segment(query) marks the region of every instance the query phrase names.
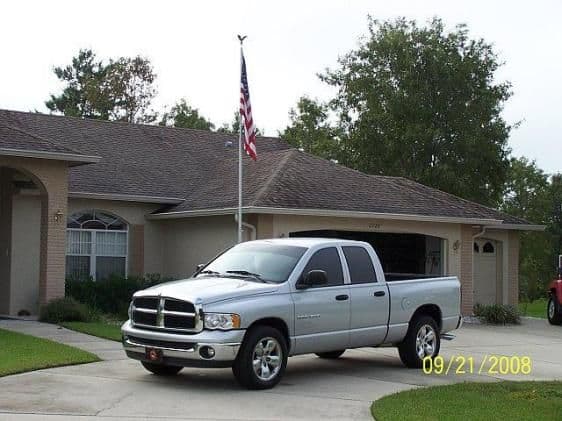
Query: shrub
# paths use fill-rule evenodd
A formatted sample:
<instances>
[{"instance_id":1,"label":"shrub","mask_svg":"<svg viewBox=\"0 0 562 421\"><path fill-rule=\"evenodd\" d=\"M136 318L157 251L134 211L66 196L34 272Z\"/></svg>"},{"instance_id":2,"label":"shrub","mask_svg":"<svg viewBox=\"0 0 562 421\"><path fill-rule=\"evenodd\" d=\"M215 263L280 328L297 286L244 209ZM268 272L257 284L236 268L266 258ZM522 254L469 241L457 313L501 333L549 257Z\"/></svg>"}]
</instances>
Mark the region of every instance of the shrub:
<instances>
[{"instance_id":1,"label":"shrub","mask_svg":"<svg viewBox=\"0 0 562 421\"><path fill-rule=\"evenodd\" d=\"M520 324L520 315L519 311L515 306L509 305L499 305L501 304L486 305L476 304L474 308L474 315L482 322L492 324Z\"/></svg>"},{"instance_id":2,"label":"shrub","mask_svg":"<svg viewBox=\"0 0 562 421\"><path fill-rule=\"evenodd\" d=\"M66 282L66 296L71 297L103 313L115 315L122 319L127 318L127 310L133 294L137 291L164 282L172 280L171 278L162 278L158 275L148 275L145 277L110 277L109 279L101 281L68 279Z\"/></svg>"},{"instance_id":3,"label":"shrub","mask_svg":"<svg viewBox=\"0 0 562 421\"><path fill-rule=\"evenodd\" d=\"M65 297L61 298L55 299L40 308L39 320L45 322L52 323L71 322L69 321L87 322L94 321L98 319L97 313L86 305L81 303L70 297Z\"/></svg>"}]
</instances>

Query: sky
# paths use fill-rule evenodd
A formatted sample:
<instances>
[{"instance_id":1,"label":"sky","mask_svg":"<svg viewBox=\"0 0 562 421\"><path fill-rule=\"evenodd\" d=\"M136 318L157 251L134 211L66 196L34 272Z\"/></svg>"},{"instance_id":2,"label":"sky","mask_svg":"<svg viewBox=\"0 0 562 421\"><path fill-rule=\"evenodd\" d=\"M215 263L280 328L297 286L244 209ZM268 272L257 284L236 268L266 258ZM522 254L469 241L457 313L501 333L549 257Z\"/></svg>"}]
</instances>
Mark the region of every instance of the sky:
<instances>
[{"instance_id":1,"label":"sky","mask_svg":"<svg viewBox=\"0 0 562 421\"><path fill-rule=\"evenodd\" d=\"M92 48L101 59L140 55L150 59L158 76L157 83L158 95L153 104L158 111L183 98L218 125L231 121L239 99L239 47L236 34L246 34L245 50L254 119L258 127L267 135L275 135L289 123L288 112L302 94L325 101L333 95L333 89L320 82L316 75L337 66L338 57L357 47L360 37L367 33L367 15L383 20L404 16L423 24L435 16L441 17L449 29L460 23L466 23L473 38L483 38L492 44L505 65L497 72L497 81L509 80L513 86L513 96L505 105L503 116L510 123L521 122L508 141L514 156L524 156L535 161L547 173L562 172L562 24L562 0L484 0L456 1L378 0L318 1L314 0L246 1L99 0L95 2L18 0L3 3L0 18L0 35L3 67L0 71L0 108L27 111L48 111L43 104L50 94L61 92L62 85L53 73L53 67L68 64L80 48Z\"/></svg>"}]
</instances>

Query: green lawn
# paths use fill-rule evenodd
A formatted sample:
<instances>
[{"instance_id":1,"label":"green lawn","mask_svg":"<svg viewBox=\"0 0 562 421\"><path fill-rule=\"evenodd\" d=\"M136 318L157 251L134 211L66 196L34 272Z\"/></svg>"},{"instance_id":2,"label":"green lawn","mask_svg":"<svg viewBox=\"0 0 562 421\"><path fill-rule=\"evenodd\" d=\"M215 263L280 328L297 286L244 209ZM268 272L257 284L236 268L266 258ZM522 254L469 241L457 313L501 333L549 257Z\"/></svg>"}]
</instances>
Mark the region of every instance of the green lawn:
<instances>
[{"instance_id":1,"label":"green lawn","mask_svg":"<svg viewBox=\"0 0 562 421\"><path fill-rule=\"evenodd\" d=\"M120 329L122 322L65 322L60 324L68 329L115 341L121 341L121 334Z\"/></svg>"},{"instance_id":2,"label":"green lawn","mask_svg":"<svg viewBox=\"0 0 562 421\"><path fill-rule=\"evenodd\" d=\"M48 340L0 329L0 377L11 374L58 366L79 364L100 361L95 355L75 348Z\"/></svg>"},{"instance_id":3,"label":"green lawn","mask_svg":"<svg viewBox=\"0 0 562 421\"><path fill-rule=\"evenodd\" d=\"M396 420L428 421L435 420L505 420L509 419L518 420L562 420L562 382L505 382L492 383L463 383L445 386L437 386L406 391L384 397L374 402L371 408L372 415L377 421Z\"/></svg>"},{"instance_id":4,"label":"green lawn","mask_svg":"<svg viewBox=\"0 0 562 421\"><path fill-rule=\"evenodd\" d=\"M519 309L522 316L526 316L542 318L546 318L547 299L540 299L529 303L522 303L524 302L519 303Z\"/></svg>"}]
</instances>

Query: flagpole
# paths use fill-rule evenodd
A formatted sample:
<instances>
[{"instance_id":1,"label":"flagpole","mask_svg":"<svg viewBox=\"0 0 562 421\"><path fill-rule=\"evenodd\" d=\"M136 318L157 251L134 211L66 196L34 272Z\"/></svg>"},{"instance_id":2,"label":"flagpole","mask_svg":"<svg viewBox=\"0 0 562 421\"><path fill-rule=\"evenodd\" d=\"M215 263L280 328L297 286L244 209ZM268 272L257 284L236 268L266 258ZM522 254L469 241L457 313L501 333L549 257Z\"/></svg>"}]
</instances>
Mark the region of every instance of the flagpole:
<instances>
[{"instance_id":1,"label":"flagpole","mask_svg":"<svg viewBox=\"0 0 562 421\"><path fill-rule=\"evenodd\" d=\"M243 169L242 162L243 157L242 146L243 139L242 138L245 129L244 126L244 120L241 111L239 111L239 131L238 154L238 212L237 216L238 228L238 243L242 242L243 229L242 220L242 194L243 189L242 182L243 179L242 174ZM243 42L246 36L237 35L240 42L240 62L241 66L240 71L242 77L242 68L243 46Z\"/></svg>"}]
</instances>

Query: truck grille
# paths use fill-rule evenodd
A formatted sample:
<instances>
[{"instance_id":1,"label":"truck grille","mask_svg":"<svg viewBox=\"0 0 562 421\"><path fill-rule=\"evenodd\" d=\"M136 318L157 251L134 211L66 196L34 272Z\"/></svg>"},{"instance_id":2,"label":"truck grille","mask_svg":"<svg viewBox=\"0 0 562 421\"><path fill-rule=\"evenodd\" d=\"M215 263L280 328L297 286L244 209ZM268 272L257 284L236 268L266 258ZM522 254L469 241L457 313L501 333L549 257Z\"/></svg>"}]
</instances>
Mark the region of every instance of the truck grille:
<instances>
[{"instance_id":1,"label":"truck grille","mask_svg":"<svg viewBox=\"0 0 562 421\"><path fill-rule=\"evenodd\" d=\"M202 324L196 308L194 304L190 302L164 297L138 297L133 299L132 314L132 322L135 327L143 329L156 330L167 330L179 333L185 333L198 332L202 330Z\"/></svg>"},{"instance_id":2,"label":"truck grille","mask_svg":"<svg viewBox=\"0 0 562 421\"><path fill-rule=\"evenodd\" d=\"M196 343L188 342L178 342L168 341L149 339L132 336L128 336L128 339L135 344L152 347L151 346L164 348L175 349L182 349L186 350L195 348Z\"/></svg>"}]
</instances>

